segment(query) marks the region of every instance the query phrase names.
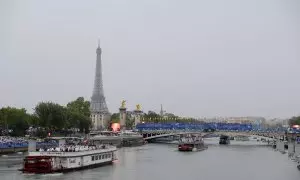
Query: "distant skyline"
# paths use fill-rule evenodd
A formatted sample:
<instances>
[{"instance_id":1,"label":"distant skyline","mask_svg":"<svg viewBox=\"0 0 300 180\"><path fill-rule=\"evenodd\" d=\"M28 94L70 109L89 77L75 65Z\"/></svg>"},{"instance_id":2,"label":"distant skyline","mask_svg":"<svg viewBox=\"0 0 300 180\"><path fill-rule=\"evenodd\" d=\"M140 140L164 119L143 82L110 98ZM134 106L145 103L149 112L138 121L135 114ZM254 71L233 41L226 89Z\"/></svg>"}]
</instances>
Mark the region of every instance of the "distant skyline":
<instances>
[{"instance_id":1,"label":"distant skyline","mask_svg":"<svg viewBox=\"0 0 300 180\"><path fill-rule=\"evenodd\" d=\"M97 38L101 38L104 92L109 112L117 112L122 100L126 99L128 109L134 109L136 104L141 104L143 111L153 110L159 113L161 103L166 111L182 116L202 117L227 116L255 116L287 118L293 116L300 115L300 10L300 0L294 0L227 0L204 1L194 0L183 1L175 0L157 0L145 1L141 0L85 1L67 0L63 1L13 0L0 0L0 107L5 106L25 107L30 113L39 101L49 101L64 104L80 96L91 100L96 61Z\"/></svg>"}]
</instances>

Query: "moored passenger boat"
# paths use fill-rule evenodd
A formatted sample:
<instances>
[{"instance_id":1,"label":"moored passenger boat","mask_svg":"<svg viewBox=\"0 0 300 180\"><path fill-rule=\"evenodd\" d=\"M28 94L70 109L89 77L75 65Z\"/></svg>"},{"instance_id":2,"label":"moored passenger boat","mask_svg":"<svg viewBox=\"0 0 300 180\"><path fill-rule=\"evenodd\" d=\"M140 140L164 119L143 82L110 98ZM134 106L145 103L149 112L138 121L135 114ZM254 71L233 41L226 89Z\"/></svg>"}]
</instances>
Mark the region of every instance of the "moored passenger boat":
<instances>
[{"instance_id":1,"label":"moored passenger boat","mask_svg":"<svg viewBox=\"0 0 300 180\"><path fill-rule=\"evenodd\" d=\"M20 170L25 173L47 173L64 172L78 169L82 169L91 167L95 167L112 163L116 158L115 152L117 150L115 146L107 145L60 145L60 147L45 149L46 150L41 149L38 151L29 151L27 156L25 157L23 165L23 169Z\"/></svg>"},{"instance_id":2,"label":"moored passenger boat","mask_svg":"<svg viewBox=\"0 0 300 180\"><path fill-rule=\"evenodd\" d=\"M203 138L199 136L189 135L184 137L183 137L179 139L178 150L181 151L201 151L207 149L207 145L206 147L204 144Z\"/></svg>"},{"instance_id":3,"label":"moored passenger boat","mask_svg":"<svg viewBox=\"0 0 300 180\"><path fill-rule=\"evenodd\" d=\"M225 135L221 135L220 137L219 144L230 144L230 137Z\"/></svg>"}]
</instances>

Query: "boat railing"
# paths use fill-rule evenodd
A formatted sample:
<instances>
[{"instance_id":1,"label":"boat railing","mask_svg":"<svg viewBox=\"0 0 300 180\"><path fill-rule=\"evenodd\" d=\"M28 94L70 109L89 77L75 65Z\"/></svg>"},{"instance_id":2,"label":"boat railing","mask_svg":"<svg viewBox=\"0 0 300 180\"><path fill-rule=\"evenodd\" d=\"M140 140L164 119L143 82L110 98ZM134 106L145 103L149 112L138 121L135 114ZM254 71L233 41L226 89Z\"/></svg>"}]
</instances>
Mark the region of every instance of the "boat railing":
<instances>
[{"instance_id":1,"label":"boat railing","mask_svg":"<svg viewBox=\"0 0 300 180\"><path fill-rule=\"evenodd\" d=\"M200 137L196 137L198 136L194 137L184 137L180 139L179 138L179 142L186 143L200 142L199 141L201 142L203 139Z\"/></svg>"},{"instance_id":2,"label":"boat railing","mask_svg":"<svg viewBox=\"0 0 300 180\"><path fill-rule=\"evenodd\" d=\"M88 150L82 151L41 151L29 152L29 155L32 156L80 156L88 154L98 153L107 152L109 150L116 150L116 147L112 146L104 149L99 148L99 149Z\"/></svg>"},{"instance_id":3,"label":"boat railing","mask_svg":"<svg viewBox=\"0 0 300 180\"><path fill-rule=\"evenodd\" d=\"M102 145L94 146L96 145L82 146L75 146L77 145L73 146L72 145L70 146L65 146L52 148L44 149L40 148L39 151L40 152L80 152L96 150L104 149L108 149L114 147L114 146L103 144Z\"/></svg>"}]
</instances>

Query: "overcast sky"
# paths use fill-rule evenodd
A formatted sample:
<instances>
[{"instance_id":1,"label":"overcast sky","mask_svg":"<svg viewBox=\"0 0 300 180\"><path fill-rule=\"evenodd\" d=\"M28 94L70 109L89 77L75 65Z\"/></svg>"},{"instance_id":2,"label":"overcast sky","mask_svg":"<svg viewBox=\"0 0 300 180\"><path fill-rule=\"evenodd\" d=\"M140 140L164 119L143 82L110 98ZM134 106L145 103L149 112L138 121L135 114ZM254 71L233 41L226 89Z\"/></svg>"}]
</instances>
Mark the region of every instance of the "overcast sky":
<instances>
[{"instance_id":1,"label":"overcast sky","mask_svg":"<svg viewBox=\"0 0 300 180\"><path fill-rule=\"evenodd\" d=\"M101 38L104 89L108 107L111 112L116 112L122 99L126 99L129 110L135 108L135 104L140 103L145 111L152 110L159 111L161 103L166 111L185 116L203 117L222 116L247 116L286 117L300 114L300 0L147 0L100 0L78 1L72 0L30 1L0 0L0 106L11 106L24 107L30 111L39 101L52 101L63 104L80 96L90 99L92 92L96 57L97 37Z\"/></svg>"}]
</instances>

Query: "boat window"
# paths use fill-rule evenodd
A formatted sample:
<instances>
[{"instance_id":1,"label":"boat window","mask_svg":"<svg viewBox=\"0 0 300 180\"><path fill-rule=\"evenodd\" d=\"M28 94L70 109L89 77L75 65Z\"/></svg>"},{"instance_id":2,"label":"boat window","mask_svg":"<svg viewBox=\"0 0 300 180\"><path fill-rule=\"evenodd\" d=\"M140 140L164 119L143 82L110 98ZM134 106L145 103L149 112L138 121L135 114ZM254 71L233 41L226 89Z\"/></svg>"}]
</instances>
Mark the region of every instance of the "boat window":
<instances>
[{"instance_id":1,"label":"boat window","mask_svg":"<svg viewBox=\"0 0 300 180\"><path fill-rule=\"evenodd\" d=\"M35 163L35 161L33 160L27 160L27 163Z\"/></svg>"},{"instance_id":2,"label":"boat window","mask_svg":"<svg viewBox=\"0 0 300 180\"><path fill-rule=\"evenodd\" d=\"M92 161L94 161L94 156L90 156L92 157Z\"/></svg>"},{"instance_id":3,"label":"boat window","mask_svg":"<svg viewBox=\"0 0 300 180\"><path fill-rule=\"evenodd\" d=\"M104 155L102 155L102 159L104 159Z\"/></svg>"},{"instance_id":4,"label":"boat window","mask_svg":"<svg viewBox=\"0 0 300 180\"><path fill-rule=\"evenodd\" d=\"M98 156L95 156L95 160L98 160Z\"/></svg>"}]
</instances>

